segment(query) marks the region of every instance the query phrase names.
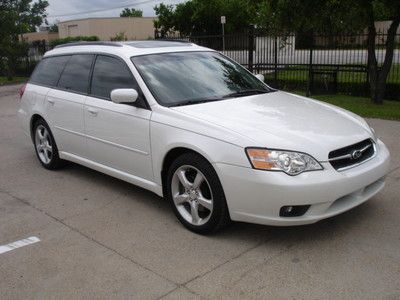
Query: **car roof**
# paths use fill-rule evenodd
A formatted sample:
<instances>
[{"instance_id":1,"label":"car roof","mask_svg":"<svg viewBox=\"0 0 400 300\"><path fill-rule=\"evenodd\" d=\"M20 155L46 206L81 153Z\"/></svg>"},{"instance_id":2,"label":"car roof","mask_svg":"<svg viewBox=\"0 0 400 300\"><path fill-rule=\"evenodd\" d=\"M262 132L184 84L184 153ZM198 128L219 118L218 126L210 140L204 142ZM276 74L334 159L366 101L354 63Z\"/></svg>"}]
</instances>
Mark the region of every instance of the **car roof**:
<instances>
[{"instance_id":1,"label":"car roof","mask_svg":"<svg viewBox=\"0 0 400 300\"><path fill-rule=\"evenodd\" d=\"M114 42L105 41L93 42L77 42L65 44L57 46L52 50L46 52L45 57L57 55L64 55L78 53L102 53L111 54L128 58L135 56L150 54L178 52L199 51L215 51L208 48L202 47L190 42L178 40L145 40L141 41L136 41Z\"/></svg>"}]
</instances>

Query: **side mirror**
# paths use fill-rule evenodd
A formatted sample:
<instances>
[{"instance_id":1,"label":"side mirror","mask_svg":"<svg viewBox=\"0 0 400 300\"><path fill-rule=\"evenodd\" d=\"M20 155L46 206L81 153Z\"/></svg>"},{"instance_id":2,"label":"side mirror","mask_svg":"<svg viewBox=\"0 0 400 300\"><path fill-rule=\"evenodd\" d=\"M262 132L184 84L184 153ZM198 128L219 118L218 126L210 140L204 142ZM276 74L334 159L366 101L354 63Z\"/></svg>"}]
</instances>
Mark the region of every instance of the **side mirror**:
<instances>
[{"instance_id":1,"label":"side mirror","mask_svg":"<svg viewBox=\"0 0 400 300\"><path fill-rule=\"evenodd\" d=\"M135 103L138 98L138 92L134 89L115 89L111 91L111 100L115 103Z\"/></svg>"},{"instance_id":2,"label":"side mirror","mask_svg":"<svg viewBox=\"0 0 400 300\"><path fill-rule=\"evenodd\" d=\"M256 74L255 77L261 81L264 82L264 75L260 74Z\"/></svg>"}]
</instances>

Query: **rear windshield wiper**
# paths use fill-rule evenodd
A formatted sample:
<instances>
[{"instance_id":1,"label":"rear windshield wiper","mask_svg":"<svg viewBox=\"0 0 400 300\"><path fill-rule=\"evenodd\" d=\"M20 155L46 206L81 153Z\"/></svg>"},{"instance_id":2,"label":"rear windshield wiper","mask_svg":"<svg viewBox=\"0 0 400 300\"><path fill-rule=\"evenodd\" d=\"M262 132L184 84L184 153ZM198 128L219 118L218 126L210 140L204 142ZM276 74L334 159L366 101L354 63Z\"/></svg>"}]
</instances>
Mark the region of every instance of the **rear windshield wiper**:
<instances>
[{"instance_id":1,"label":"rear windshield wiper","mask_svg":"<svg viewBox=\"0 0 400 300\"><path fill-rule=\"evenodd\" d=\"M246 90L243 90L228 94L222 97L225 98L233 97L244 96L259 94L262 94L270 92L270 90L258 89L250 89Z\"/></svg>"}]
</instances>

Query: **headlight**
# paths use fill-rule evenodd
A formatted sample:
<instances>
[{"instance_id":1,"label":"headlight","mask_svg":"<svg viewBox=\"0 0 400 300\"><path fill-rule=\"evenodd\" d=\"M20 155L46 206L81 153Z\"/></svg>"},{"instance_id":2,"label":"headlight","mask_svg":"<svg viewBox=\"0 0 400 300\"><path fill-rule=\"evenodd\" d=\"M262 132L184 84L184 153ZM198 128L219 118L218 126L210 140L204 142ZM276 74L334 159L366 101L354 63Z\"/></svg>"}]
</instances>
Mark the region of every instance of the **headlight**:
<instances>
[{"instance_id":1,"label":"headlight","mask_svg":"<svg viewBox=\"0 0 400 300\"><path fill-rule=\"evenodd\" d=\"M254 169L276 171L282 171L289 175L297 175L303 172L310 171L318 170L322 170L323 168L319 162L309 155L304 153L291 151L260 148L247 148L246 152L251 164Z\"/></svg>"}]
</instances>

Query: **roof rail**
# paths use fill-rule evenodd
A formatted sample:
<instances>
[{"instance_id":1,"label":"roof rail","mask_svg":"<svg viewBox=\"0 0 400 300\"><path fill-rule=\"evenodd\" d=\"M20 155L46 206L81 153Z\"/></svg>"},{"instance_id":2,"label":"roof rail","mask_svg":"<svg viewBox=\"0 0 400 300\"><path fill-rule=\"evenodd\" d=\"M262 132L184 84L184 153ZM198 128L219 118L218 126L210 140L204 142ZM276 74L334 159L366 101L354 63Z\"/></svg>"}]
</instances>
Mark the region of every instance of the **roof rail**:
<instances>
[{"instance_id":1,"label":"roof rail","mask_svg":"<svg viewBox=\"0 0 400 300\"><path fill-rule=\"evenodd\" d=\"M72 42L55 46L55 48L60 48L74 46L87 46L91 45L108 46L119 47L123 47L123 45L117 42L105 41L80 41L76 42Z\"/></svg>"},{"instance_id":2,"label":"roof rail","mask_svg":"<svg viewBox=\"0 0 400 300\"><path fill-rule=\"evenodd\" d=\"M161 41L172 42L187 43L193 43L189 40L186 40L178 38L158 38L160 39L155 39L155 41Z\"/></svg>"}]
</instances>

